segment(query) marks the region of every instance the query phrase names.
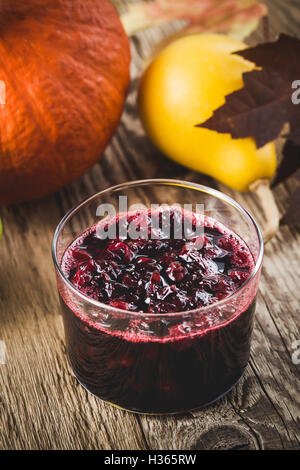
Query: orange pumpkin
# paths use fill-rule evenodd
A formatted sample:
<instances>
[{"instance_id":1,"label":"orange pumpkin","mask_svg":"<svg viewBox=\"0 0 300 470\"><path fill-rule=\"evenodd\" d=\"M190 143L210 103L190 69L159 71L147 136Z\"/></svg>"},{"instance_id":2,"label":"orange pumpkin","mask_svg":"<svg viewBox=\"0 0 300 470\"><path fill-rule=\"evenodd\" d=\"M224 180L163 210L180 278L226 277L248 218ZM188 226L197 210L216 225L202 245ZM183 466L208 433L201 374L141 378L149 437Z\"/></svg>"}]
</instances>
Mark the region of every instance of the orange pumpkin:
<instances>
[{"instance_id":1,"label":"orange pumpkin","mask_svg":"<svg viewBox=\"0 0 300 470\"><path fill-rule=\"evenodd\" d=\"M120 117L129 81L130 50L129 42L115 9L108 0L10 0L1 4L0 17L0 79L5 86L6 104L0 104L0 204L4 205L41 197L77 179L99 159L114 131Z\"/></svg>"}]
</instances>

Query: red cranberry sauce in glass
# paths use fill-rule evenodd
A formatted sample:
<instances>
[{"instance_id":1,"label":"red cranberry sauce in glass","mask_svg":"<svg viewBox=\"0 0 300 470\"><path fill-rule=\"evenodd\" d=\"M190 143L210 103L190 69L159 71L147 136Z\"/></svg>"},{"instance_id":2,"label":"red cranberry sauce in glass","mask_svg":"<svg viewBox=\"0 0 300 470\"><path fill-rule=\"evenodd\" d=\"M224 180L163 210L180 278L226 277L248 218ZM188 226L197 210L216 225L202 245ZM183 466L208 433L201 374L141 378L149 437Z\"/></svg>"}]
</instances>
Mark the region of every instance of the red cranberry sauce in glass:
<instances>
[{"instance_id":1,"label":"red cranberry sauce in glass","mask_svg":"<svg viewBox=\"0 0 300 470\"><path fill-rule=\"evenodd\" d=\"M121 214L108 222L116 227L115 237L111 239L99 237L96 224L89 228L67 248L62 259L61 268L65 276L77 290L93 301L103 304L103 311L98 307L88 313L79 309L72 300L72 295L60 289L69 358L76 377L91 392L102 399L123 408L139 412L162 413L178 412L203 406L217 399L231 389L241 376L248 362L255 304L256 288L244 288L244 292L231 305L230 298L238 290L243 290L243 286L251 274L255 264L250 250L240 237L212 218L176 210L169 212L170 232L167 238L161 228L156 229L155 239L151 230L151 210L144 213L143 224L147 224L148 238L135 238L120 236L120 226L125 227L135 224L139 231L140 215L132 213ZM174 222L183 224L187 216L191 219L193 230L201 224L202 234L198 236L174 238ZM159 217L161 223L165 214L161 210Z\"/></svg>"}]
</instances>

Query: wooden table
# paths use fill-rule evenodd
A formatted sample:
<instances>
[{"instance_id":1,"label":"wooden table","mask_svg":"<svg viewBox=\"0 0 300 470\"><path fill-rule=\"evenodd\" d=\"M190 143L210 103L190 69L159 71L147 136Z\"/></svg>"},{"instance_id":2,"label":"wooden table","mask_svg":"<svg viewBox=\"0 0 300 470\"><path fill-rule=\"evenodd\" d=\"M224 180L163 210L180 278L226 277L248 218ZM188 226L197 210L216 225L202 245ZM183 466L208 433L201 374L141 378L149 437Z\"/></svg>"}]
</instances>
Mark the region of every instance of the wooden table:
<instances>
[{"instance_id":1,"label":"wooden table","mask_svg":"<svg viewBox=\"0 0 300 470\"><path fill-rule=\"evenodd\" d=\"M208 178L173 163L157 151L145 136L138 118L135 102L138 78L144 57L151 51L158 40L171 31L171 25L142 32L132 39L132 84L120 125L105 154L94 168L77 182L40 201L2 209L0 215L4 223L4 236L0 246L0 340L6 344L6 365L0 365L0 449L255 449L299 449L299 365L292 363L293 341L300 340L299 325L300 230L296 228L282 227L279 233L267 246L262 274L250 363L242 380L229 394L214 405L202 410L175 417L153 417L128 413L103 403L89 394L76 382L67 363L63 330L50 251L51 240L55 227L65 212L85 197L97 191L127 180L158 177L175 177L218 187L235 198L257 216L261 213L253 195L236 193ZM281 31L300 35L300 4L298 0L269 0L271 37ZM289 182L278 187L275 192L282 213L295 183ZM262 39L262 27L251 38L251 44Z\"/></svg>"}]
</instances>

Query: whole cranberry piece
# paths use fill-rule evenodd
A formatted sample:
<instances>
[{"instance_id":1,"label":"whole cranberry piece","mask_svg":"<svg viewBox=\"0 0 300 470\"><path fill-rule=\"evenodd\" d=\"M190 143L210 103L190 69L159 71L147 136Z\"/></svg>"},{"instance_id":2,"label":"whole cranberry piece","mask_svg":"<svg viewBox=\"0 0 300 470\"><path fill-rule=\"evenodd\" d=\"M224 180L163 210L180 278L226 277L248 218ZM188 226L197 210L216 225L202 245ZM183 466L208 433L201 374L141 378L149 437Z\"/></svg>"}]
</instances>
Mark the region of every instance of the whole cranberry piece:
<instances>
[{"instance_id":1,"label":"whole cranberry piece","mask_svg":"<svg viewBox=\"0 0 300 470\"><path fill-rule=\"evenodd\" d=\"M192 262L196 261L200 266L205 267L204 263L203 262L203 255L197 250L193 244L188 244L184 245L180 253L180 258L187 262Z\"/></svg>"},{"instance_id":2,"label":"whole cranberry piece","mask_svg":"<svg viewBox=\"0 0 300 470\"><path fill-rule=\"evenodd\" d=\"M152 274L150 280L151 283L156 284L160 284L161 280L161 277L158 271L156 269Z\"/></svg>"},{"instance_id":3,"label":"whole cranberry piece","mask_svg":"<svg viewBox=\"0 0 300 470\"><path fill-rule=\"evenodd\" d=\"M131 303L120 300L112 300L114 301L110 301L109 304L111 306L119 309L130 310L134 310L135 308Z\"/></svg>"},{"instance_id":4,"label":"whole cranberry piece","mask_svg":"<svg viewBox=\"0 0 300 470\"><path fill-rule=\"evenodd\" d=\"M83 288L87 286L92 279L93 278L93 274L96 270L93 260L89 260L88 263L84 264L80 264L72 279L72 283L78 288Z\"/></svg>"},{"instance_id":5,"label":"whole cranberry piece","mask_svg":"<svg viewBox=\"0 0 300 470\"><path fill-rule=\"evenodd\" d=\"M111 255L112 259L113 259L120 262L130 263L134 256L134 254L126 244L120 241L117 241L112 243L112 244L108 246L107 250Z\"/></svg>"},{"instance_id":6,"label":"whole cranberry piece","mask_svg":"<svg viewBox=\"0 0 300 470\"><path fill-rule=\"evenodd\" d=\"M76 247L72 249L72 256L78 266L79 265L85 263L86 263L91 259L91 255L84 249L86 248Z\"/></svg>"},{"instance_id":7,"label":"whole cranberry piece","mask_svg":"<svg viewBox=\"0 0 300 470\"><path fill-rule=\"evenodd\" d=\"M166 272L168 276L172 281L179 282L184 278L187 273L187 270L181 263L177 262L174 262L170 263L166 270Z\"/></svg>"}]
</instances>

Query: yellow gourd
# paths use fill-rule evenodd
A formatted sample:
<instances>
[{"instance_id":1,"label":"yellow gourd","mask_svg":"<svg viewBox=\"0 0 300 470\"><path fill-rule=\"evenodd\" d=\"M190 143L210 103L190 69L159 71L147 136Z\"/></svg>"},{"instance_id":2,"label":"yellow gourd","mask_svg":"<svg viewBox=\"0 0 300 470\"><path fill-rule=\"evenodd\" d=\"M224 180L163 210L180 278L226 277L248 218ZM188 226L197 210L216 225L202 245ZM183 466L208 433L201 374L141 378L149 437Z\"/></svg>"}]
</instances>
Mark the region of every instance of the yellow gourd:
<instances>
[{"instance_id":1,"label":"yellow gourd","mask_svg":"<svg viewBox=\"0 0 300 470\"><path fill-rule=\"evenodd\" d=\"M195 34L180 38L169 45L158 55L145 71L141 79L138 98L140 116L146 131L156 146L165 154L177 162L190 168L207 174L236 190L246 191L253 188L258 180L270 180L276 171L276 155L274 143L270 143L257 150L254 138L233 139L230 134L223 134L203 128L195 127L196 124L204 122L212 115L214 110L224 104L226 95L243 87L242 73L253 69L256 65L231 52L243 49L246 45L225 35L215 34Z\"/></svg>"}]
</instances>

